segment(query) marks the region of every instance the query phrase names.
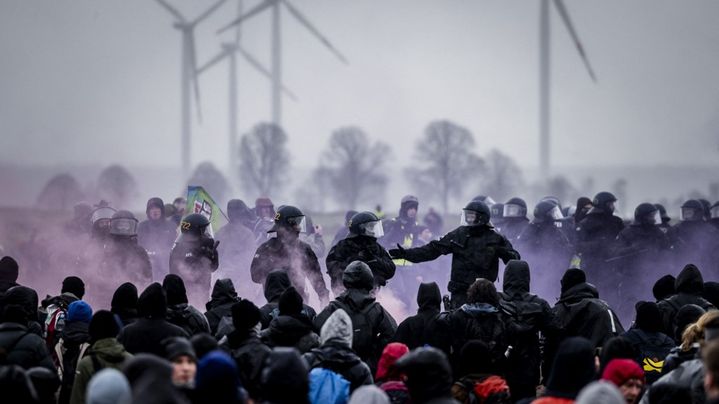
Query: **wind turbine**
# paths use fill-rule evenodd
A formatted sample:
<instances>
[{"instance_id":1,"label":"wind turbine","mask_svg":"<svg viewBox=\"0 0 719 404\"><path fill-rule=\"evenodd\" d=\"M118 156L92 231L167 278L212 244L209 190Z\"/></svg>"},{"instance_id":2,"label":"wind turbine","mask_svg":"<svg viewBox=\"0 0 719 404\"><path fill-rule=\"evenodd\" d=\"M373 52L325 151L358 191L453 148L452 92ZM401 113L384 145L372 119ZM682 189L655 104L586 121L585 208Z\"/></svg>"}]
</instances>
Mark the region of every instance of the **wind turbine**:
<instances>
[{"instance_id":1,"label":"wind turbine","mask_svg":"<svg viewBox=\"0 0 719 404\"><path fill-rule=\"evenodd\" d=\"M199 121L201 121L200 94L196 76L197 72L197 62L194 32L194 28L220 7L227 0L219 0L193 20L186 19L179 11L164 0L156 0L160 5L176 18L174 27L181 31L182 37L181 66L181 150L181 163L184 180L189 179L190 161L191 135L190 90L192 86Z\"/></svg>"},{"instance_id":2,"label":"wind turbine","mask_svg":"<svg viewBox=\"0 0 719 404\"><path fill-rule=\"evenodd\" d=\"M237 126L238 102L237 58L238 54L244 58L250 65L267 78L272 78L271 72L241 47L240 43L241 35L241 27L238 23L236 27L234 42L222 42L220 52L197 70L198 76L223 60L227 59L229 63L228 70L228 121L229 151L228 161L229 175L234 177L235 171L232 163L235 157L238 132ZM297 100L296 96L288 89L281 85L283 93L295 102ZM242 15L242 8L243 0L238 0L238 17Z\"/></svg>"},{"instance_id":3,"label":"wind turbine","mask_svg":"<svg viewBox=\"0 0 719 404\"><path fill-rule=\"evenodd\" d=\"M245 14L237 18L219 30L218 33L222 33L231 27L240 23L262 12L267 9L271 9L272 18L271 29L271 50L272 58L271 65L272 87L272 122L281 126L281 76L282 72L281 59L281 23L280 4L284 5L291 15L312 34L333 54L344 64L348 64L347 60L312 23L295 7L287 0L263 0L263 2L253 8Z\"/></svg>"},{"instance_id":4,"label":"wind turbine","mask_svg":"<svg viewBox=\"0 0 719 404\"><path fill-rule=\"evenodd\" d=\"M551 104L550 91L550 0L540 0L540 28L539 43L540 47L539 56L539 78L540 82L539 97L540 147L540 173L543 180L547 180L549 175L550 159L550 108ZM596 83L597 79L569 15L563 0L553 0L554 4L568 31L585 66L591 79Z\"/></svg>"}]
</instances>

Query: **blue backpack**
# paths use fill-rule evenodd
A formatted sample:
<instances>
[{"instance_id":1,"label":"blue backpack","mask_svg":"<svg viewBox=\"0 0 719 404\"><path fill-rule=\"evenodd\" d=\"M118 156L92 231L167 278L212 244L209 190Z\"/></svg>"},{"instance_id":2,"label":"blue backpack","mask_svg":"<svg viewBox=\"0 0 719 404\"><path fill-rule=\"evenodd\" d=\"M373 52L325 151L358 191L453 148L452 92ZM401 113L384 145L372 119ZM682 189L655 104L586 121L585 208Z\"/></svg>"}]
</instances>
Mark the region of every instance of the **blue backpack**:
<instances>
[{"instance_id":1,"label":"blue backpack","mask_svg":"<svg viewBox=\"0 0 719 404\"><path fill-rule=\"evenodd\" d=\"M349 400L349 391L350 383L342 376L330 370L322 368L313 368L310 372L309 377L310 381L309 398L311 404L346 404Z\"/></svg>"}]
</instances>

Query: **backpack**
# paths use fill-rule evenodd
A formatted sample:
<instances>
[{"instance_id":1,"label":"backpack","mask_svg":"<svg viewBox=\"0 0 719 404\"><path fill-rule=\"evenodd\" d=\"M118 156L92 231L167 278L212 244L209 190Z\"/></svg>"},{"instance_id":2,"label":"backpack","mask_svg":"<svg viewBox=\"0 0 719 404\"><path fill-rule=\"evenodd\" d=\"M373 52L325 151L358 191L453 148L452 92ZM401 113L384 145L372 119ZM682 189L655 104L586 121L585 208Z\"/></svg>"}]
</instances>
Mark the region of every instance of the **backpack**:
<instances>
[{"instance_id":1,"label":"backpack","mask_svg":"<svg viewBox=\"0 0 719 404\"><path fill-rule=\"evenodd\" d=\"M511 403L509 387L505 379L495 375L484 375L478 378L475 376L466 376L455 382L452 391L455 399L465 404L498 404Z\"/></svg>"},{"instance_id":2,"label":"backpack","mask_svg":"<svg viewBox=\"0 0 719 404\"><path fill-rule=\"evenodd\" d=\"M44 324L44 338L49 351L54 354L54 348L58 342L63 331L68 308L66 302L61 299L56 299L58 302L50 304L47 308L47 315ZM57 357L52 358L57 360Z\"/></svg>"},{"instance_id":3,"label":"backpack","mask_svg":"<svg viewBox=\"0 0 719 404\"><path fill-rule=\"evenodd\" d=\"M309 401L313 404L346 404L349 399L350 383L342 376L329 369L321 368L313 368L309 374L310 383L309 394Z\"/></svg>"},{"instance_id":4,"label":"backpack","mask_svg":"<svg viewBox=\"0 0 719 404\"><path fill-rule=\"evenodd\" d=\"M353 310L348 306L342 302L335 300L329 304L335 309L342 309L348 314L351 319L353 328L353 333L352 348L361 359L366 360L376 354L377 336L374 330L376 329L375 324L373 324L369 314L375 308L376 302L370 304L358 312Z\"/></svg>"},{"instance_id":5,"label":"backpack","mask_svg":"<svg viewBox=\"0 0 719 404\"><path fill-rule=\"evenodd\" d=\"M637 350L639 363L644 371L648 383L650 384L659 379L662 374L665 358L669 354L670 348L664 348L660 346L660 340L649 335L637 328L633 330L640 337L640 342L634 345Z\"/></svg>"}]
</instances>

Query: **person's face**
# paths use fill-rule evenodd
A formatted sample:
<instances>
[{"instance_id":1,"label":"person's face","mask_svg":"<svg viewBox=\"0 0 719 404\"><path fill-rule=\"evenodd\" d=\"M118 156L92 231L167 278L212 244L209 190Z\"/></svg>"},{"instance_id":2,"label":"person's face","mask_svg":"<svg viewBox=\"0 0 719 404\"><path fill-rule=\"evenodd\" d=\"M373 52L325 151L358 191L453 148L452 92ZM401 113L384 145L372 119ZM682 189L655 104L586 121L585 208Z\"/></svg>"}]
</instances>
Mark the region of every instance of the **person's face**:
<instances>
[{"instance_id":1,"label":"person's face","mask_svg":"<svg viewBox=\"0 0 719 404\"><path fill-rule=\"evenodd\" d=\"M258 211L259 216L262 218L269 219L273 219L272 214L272 208L268 207L260 207Z\"/></svg>"},{"instance_id":2,"label":"person's face","mask_svg":"<svg viewBox=\"0 0 719 404\"><path fill-rule=\"evenodd\" d=\"M422 240L426 242L429 242L432 238L432 233L429 229L425 229L420 233L419 238Z\"/></svg>"},{"instance_id":3,"label":"person's face","mask_svg":"<svg viewBox=\"0 0 719 404\"><path fill-rule=\"evenodd\" d=\"M637 379L630 379L620 386L619 385L619 389L628 404L634 404L639 396L642 390L644 384L641 380Z\"/></svg>"},{"instance_id":4,"label":"person's face","mask_svg":"<svg viewBox=\"0 0 719 404\"><path fill-rule=\"evenodd\" d=\"M178 201L173 204L175 208L177 214L181 216L184 215L185 207L186 203L182 201Z\"/></svg>"},{"instance_id":5,"label":"person's face","mask_svg":"<svg viewBox=\"0 0 719 404\"><path fill-rule=\"evenodd\" d=\"M157 220L161 219L162 215L162 210L158 207L151 207L148 212L148 218L151 220Z\"/></svg>"},{"instance_id":6,"label":"person's face","mask_svg":"<svg viewBox=\"0 0 719 404\"><path fill-rule=\"evenodd\" d=\"M191 383L194 379L196 372L196 364L194 360L190 357L186 355L181 355L173 360L173 371L172 380L174 384L179 386L183 385L187 385Z\"/></svg>"},{"instance_id":7,"label":"person's face","mask_svg":"<svg viewBox=\"0 0 719 404\"><path fill-rule=\"evenodd\" d=\"M417 213L417 208L412 207L407 210L407 217L411 219L413 219L416 217Z\"/></svg>"}]
</instances>

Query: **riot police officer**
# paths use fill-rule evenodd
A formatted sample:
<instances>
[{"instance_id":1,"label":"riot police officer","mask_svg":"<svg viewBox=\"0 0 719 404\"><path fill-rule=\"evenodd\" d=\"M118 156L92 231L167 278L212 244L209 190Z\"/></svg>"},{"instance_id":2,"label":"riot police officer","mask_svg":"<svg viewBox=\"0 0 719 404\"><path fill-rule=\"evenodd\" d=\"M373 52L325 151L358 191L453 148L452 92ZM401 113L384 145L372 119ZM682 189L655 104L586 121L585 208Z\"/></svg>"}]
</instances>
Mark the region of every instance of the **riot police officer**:
<instances>
[{"instance_id":1,"label":"riot police officer","mask_svg":"<svg viewBox=\"0 0 719 404\"><path fill-rule=\"evenodd\" d=\"M328 304L329 298L329 293L325 285L317 257L310 246L299 239L300 233L304 231L306 224L304 215L297 207L286 205L277 209L273 226L268 232L277 234L259 246L254 256L250 269L252 281L263 285L269 273L274 270L282 270L287 272L293 287L302 295L304 301L308 301L308 294L305 288L305 279L308 279L318 296L322 305Z\"/></svg>"},{"instance_id":2,"label":"riot police officer","mask_svg":"<svg viewBox=\"0 0 719 404\"><path fill-rule=\"evenodd\" d=\"M498 260L501 259L505 264L512 259L520 259L520 255L506 238L495 231L490 222L490 208L482 201L470 201L463 210L461 226L451 231L440 239L432 241L421 247L406 249L399 245L394 249L389 250L390 255L395 258L401 258L416 263L434 260L441 255L452 254L451 274L448 290L452 294L452 307L459 307L466 302L468 288L478 278L485 278L492 282L496 281L498 274Z\"/></svg>"},{"instance_id":3,"label":"riot police officer","mask_svg":"<svg viewBox=\"0 0 719 404\"><path fill-rule=\"evenodd\" d=\"M625 227L622 219L613 215L617 198L609 192L599 192L592 201L593 206L582 221L578 225L576 229L577 235L577 242L576 249L581 259L580 264L586 275L588 281L594 284L602 291L615 287L612 282L601 284L607 278L603 276L611 270L606 260L611 257L613 250L613 244L618 234Z\"/></svg>"},{"instance_id":4,"label":"riot police officer","mask_svg":"<svg viewBox=\"0 0 719 404\"><path fill-rule=\"evenodd\" d=\"M202 214L194 213L184 217L180 223L181 232L176 241L170 256L170 273L180 276L184 280L189 298L194 305L203 304L208 301L211 278L211 274L219 267L219 258L217 248L220 242L214 240L214 236L209 219Z\"/></svg>"},{"instance_id":5,"label":"riot police officer","mask_svg":"<svg viewBox=\"0 0 719 404\"><path fill-rule=\"evenodd\" d=\"M693 263L706 273L713 277L719 275L719 231L705 221L705 208L699 200L688 200L681 207L680 222L674 226L672 234L675 238L676 247L675 252L675 261L677 265L684 263Z\"/></svg>"},{"instance_id":6,"label":"riot police officer","mask_svg":"<svg viewBox=\"0 0 719 404\"><path fill-rule=\"evenodd\" d=\"M330 251L326 260L327 272L331 280L331 287L336 297L345 289L342 283L342 276L346 267L353 261L361 261L366 263L370 268L374 277L374 286L386 286L386 281L394 276L396 267L388 253L377 241L383 234L383 225L379 218L372 212L366 211L355 214L349 221L349 235L344 239L339 241Z\"/></svg>"},{"instance_id":7,"label":"riot police officer","mask_svg":"<svg viewBox=\"0 0 719 404\"><path fill-rule=\"evenodd\" d=\"M503 211L503 222L500 233L513 243L529 223L529 219L527 217L527 205L525 201L518 197L513 197L504 204Z\"/></svg>"}]
</instances>

